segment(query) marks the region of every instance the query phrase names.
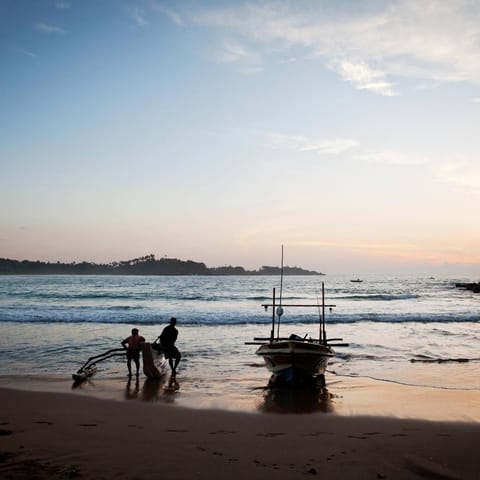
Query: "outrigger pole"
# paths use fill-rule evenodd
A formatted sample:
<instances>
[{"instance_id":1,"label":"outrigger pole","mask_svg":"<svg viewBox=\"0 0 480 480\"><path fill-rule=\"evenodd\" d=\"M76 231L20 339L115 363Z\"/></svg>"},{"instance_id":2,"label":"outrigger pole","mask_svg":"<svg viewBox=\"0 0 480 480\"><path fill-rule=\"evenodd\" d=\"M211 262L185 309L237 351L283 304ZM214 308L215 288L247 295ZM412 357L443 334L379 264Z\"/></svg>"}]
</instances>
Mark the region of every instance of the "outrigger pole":
<instances>
[{"instance_id":1,"label":"outrigger pole","mask_svg":"<svg viewBox=\"0 0 480 480\"><path fill-rule=\"evenodd\" d=\"M125 355L127 351L123 348L112 349L98 355L90 357L84 364L77 372L77 374L81 374L85 369L91 367L99 362L115 356Z\"/></svg>"}]
</instances>

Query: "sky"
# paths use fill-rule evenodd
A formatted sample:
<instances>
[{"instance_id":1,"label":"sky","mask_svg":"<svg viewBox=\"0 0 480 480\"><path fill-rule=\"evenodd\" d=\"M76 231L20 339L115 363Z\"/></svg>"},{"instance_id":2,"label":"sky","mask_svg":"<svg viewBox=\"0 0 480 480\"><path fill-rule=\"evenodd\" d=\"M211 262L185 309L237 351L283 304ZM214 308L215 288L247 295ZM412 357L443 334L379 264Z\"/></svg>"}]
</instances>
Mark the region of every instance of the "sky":
<instances>
[{"instance_id":1,"label":"sky","mask_svg":"<svg viewBox=\"0 0 480 480\"><path fill-rule=\"evenodd\" d=\"M205 262L207 266L240 265L249 268L279 264L282 243L285 249L285 263L328 273L362 274L371 273L480 275L480 2L474 0L332 1L54 0L0 0L0 257L21 260L110 262L151 254Z\"/></svg>"}]
</instances>

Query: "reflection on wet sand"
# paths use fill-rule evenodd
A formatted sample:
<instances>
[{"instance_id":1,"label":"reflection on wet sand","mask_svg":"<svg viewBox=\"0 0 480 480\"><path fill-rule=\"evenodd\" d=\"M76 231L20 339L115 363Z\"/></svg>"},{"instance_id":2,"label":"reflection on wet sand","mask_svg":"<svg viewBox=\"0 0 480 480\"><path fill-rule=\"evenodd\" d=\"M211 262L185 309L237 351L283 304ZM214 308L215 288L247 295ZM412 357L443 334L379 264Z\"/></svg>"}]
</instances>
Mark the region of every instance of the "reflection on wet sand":
<instances>
[{"instance_id":1,"label":"reflection on wet sand","mask_svg":"<svg viewBox=\"0 0 480 480\"><path fill-rule=\"evenodd\" d=\"M178 381L177 383L176 376L172 374L169 380L168 387L165 389L169 391L174 391L179 390L180 387Z\"/></svg>"},{"instance_id":2,"label":"reflection on wet sand","mask_svg":"<svg viewBox=\"0 0 480 480\"><path fill-rule=\"evenodd\" d=\"M172 394L179 390L180 386L176 379L176 377L172 375L169 379L166 385L166 376L156 379L146 379L143 385L142 390L142 399L149 402L154 401L158 401L173 402L174 399Z\"/></svg>"},{"instance_id":3,"label":"reflection on wet sand","mask_svg":"<svg viewBox=\"0 0 480 480\"><path fill-rule=\"evenodd\" d=\"M80 389L80 390L90 386L94 385L94 380L91 378L86 378L88 379L74 380L71 387L72 390Z\"/></svg>"},{"instance_id":4,"label":"reflection on wet sand","mask_svg":"<svg viewBox=\"0 0 480 480\"><path fill-rule=\"evenodd\" d=\"M302 414L318 412L331 413L335 410L331 400L333 396L328 391L326 388L317 390L285 388L269 388L265 393L262 402L258 405L258 410L270 413L287 413Z\"/></svg>"},{"instance_id":5,"label":"reflection on wet sand","mask_svg":"<svg viewBox=\"0 0 480 480\"><path fill-rule=\"evenodd\" d=\"M139 377L137 376L136 375L134 384L132 387L132 377L129 377L126 386L125 394L125 398L128 400L135 399L138 397L139 387Z\"/></svg>"},{"instance_id":6,"label":"reflection on wet sand","mask_svg":"<svg viewBox=\"0 0 480 480\"><path fill-rule=\"evenodd\" d=\"M147 378L144 382L142 388L142 399L149 402L152 401L157 401L162 394L162 387L165 382L165 376L160 378Z\"/></svg>"}]
</instances>

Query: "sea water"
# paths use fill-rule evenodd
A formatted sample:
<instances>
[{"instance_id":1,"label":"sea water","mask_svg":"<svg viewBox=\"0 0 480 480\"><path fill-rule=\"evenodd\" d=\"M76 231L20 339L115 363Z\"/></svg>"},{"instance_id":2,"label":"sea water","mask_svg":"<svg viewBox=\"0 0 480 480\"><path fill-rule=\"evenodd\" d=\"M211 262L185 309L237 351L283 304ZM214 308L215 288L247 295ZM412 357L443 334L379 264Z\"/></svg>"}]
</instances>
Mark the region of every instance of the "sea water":
<instances>
[{"instance_id":1,"label":"sea water","mask_svg":"<svg viewBox=\"0 0 480 480\"><path fill-rule=\"evenodd\" d=\"M280 293L280 278L269 276L60 276L0 276L0 385L22 384L30 386L50 384L70 388L72 375L89 357L120 346L120 342L135 326L148 341L154 341L172 316L176 317L179 336L177 343L182 355L175 395L165 395L171 389L146 384L143 380L127 382L124 359L114 358L98 365L98 371L93 380L80 387L81 392L107 396L143 397L150 399L191 403L193 397L200 406L221 406L224 398L241 409L262 401L262 389L270 378L261 358L255 355L256 346L246 344L256 336L270 336L272 311L263 309L262 304L271 302L272 288L276 287L276 297L284 304L312 304L309 308L284 308L280 329L280 336L297 335L318 338L322 282L325 289L325 303L336 306L325 309L327 338L342 338L346 346L336 347L336 354L327 371L327 381L332 385L347 377L370 378L379 381L445 389L480 390L480 295L455 287L455 283L473 281L478 279L456 278L365 276L360 284L341 276L285 276Z\"/></svg>"}]
</instances>

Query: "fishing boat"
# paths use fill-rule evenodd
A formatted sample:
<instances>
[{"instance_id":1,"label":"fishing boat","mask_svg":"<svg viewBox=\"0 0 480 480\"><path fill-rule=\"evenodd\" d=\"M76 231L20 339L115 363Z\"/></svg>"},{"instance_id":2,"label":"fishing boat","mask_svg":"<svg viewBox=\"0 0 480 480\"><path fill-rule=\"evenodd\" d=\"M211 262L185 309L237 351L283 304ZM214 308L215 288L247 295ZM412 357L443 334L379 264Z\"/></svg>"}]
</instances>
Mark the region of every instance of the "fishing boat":
<instances>
[{"instance_id":1,"label":"fishing boat","mask_svg":"<svg viewBox=\"0 0 480 480\"><path fill-rule=\"evenodd\" d=\"M272 308L272 324L269 338L255 337L253 342L247 342L249 345L260 345L255 353L263 358L267 368L272 374L269 382L269 386L307 387L316 385L325 386L325 373L328 363L335 355L334 346L346 346L347 344L331 342L343 339L327 339L325 324L325 308L327 307L331 310L335 305L325 305L324 283L322 281L322 301L315 304L282 304L281 294L277 305L275 291L273 288L272 303L262 304L265 309ZM309 338L293 334L287 337L280 337L280 326L281 318L284 312L284 308L311 307L318 309L319 315L319 338ZM283 247L282 250L282 266L281 270L283 273Z\"/></svg>"},{"instance_id":2,"label":"fishing boat","mask_svg":"<svg viewBox=\"0 0 480 480\"><path fill-rule=\"evenodd\" d=\"M358 278L356 279L351 279L350 282L357 283L362 283L363 281L362 279Z\"/></svg>"}]
</instances>

